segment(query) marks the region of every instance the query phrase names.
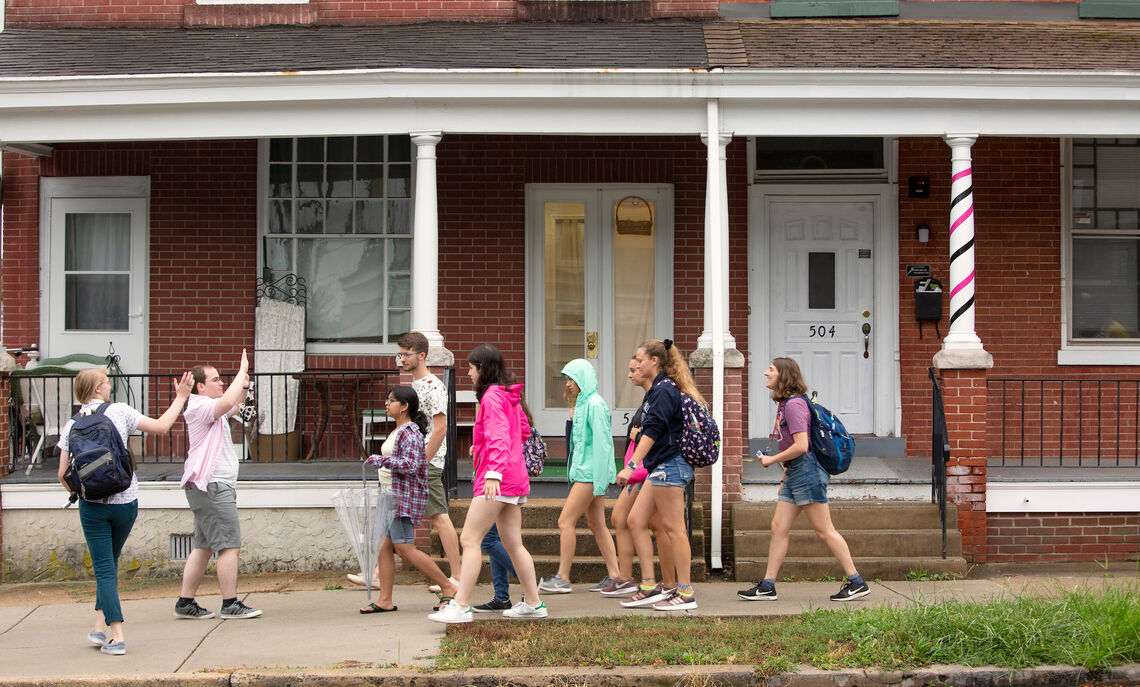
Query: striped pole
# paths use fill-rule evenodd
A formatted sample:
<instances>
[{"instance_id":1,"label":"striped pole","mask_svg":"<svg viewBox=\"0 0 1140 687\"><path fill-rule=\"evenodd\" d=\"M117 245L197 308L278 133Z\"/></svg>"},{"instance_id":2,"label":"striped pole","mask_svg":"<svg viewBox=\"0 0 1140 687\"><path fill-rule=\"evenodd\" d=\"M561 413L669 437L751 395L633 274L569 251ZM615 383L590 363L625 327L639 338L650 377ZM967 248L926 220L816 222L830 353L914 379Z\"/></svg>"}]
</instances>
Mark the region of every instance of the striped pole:
<instances>
[{"instance_id":1,"label":"striped pole","mask_svg":"<svg viewBox=\"0 0 1140 687\"><path fill-rule=\"evenodd\" d=\"M978 137L974 134L947 134L944 139L952 150L952 173L949 246L950 254L950 327L943 343L943 350L982 349L982 343L975 331L975 264L974 253L975 235L971 148Z\"/></svg>"}]
</instances>

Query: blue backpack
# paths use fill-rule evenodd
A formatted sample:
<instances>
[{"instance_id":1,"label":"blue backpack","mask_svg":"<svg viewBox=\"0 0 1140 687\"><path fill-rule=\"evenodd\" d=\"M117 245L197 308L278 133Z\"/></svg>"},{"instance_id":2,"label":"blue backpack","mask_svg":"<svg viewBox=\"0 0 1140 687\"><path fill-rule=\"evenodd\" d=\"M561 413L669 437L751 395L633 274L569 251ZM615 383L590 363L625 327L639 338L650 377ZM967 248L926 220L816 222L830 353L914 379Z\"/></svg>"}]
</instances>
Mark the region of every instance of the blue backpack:
<instances>
[{"instance_id":1,"label":"blue backpack","mask_svg":"<svg viewBox=\"0 0 1140 687\"><path fill-rule=\"evenodd\" d=\"M678 444L679 452L689 465L695 468L711 466L718 461L721 441L720 430L715 420L704 406L686 393L681 392L681 412L683 420L683 429ZM671 379L667 378L661 382L676 385Z\"/></svg>"},{"instance_id":2,"label":"blue backpack","mask_svg":"<svg viewBox=\"0 0 1140 687\"><path fill-rule=\"evenodd\" d=\"M853 456L854 441L846 428L836 415L815 400L816 395L813 391L811 400L805 395L796 396L805 400L810 411L810 421L809 442L810 450L821 467L831 475L837 475L846 471L850 466Z\"/></svg>"},{"instance_id":3,"label":"blue backpack","mask_svg":"<svg viewBox=\"0 0 1140 687\"><path fill-rule=\"evenodd\" d=\"M68 437L69 466L64 478L72 490L81 498L88 501L99 501L127 489L131 484L134 466L132 458L113 422L104 413L110 403L102 403L96 411L88 415L75 415Z\"/></svg>"}]
</instances>

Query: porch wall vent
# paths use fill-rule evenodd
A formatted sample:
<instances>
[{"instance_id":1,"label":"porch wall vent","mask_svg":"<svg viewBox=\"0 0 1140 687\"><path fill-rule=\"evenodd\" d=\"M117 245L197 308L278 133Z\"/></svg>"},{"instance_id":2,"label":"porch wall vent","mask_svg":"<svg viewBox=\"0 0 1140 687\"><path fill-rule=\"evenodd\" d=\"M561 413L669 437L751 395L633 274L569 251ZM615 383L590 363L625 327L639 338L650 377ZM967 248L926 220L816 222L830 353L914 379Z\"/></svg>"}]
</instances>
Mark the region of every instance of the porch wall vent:
<instances>
[{"instance_id":1,"label":"porch wall vent","mask_svg":"<svg viewBox=\"0 0 1140 687\"><path fill-rule=\"evenodd\" d=\"M186 560L193 549L192 548L192 534L170 534L170 560ZM216 558L216 553L211 555L211 559Z\"/></svg>"}]
</instances>

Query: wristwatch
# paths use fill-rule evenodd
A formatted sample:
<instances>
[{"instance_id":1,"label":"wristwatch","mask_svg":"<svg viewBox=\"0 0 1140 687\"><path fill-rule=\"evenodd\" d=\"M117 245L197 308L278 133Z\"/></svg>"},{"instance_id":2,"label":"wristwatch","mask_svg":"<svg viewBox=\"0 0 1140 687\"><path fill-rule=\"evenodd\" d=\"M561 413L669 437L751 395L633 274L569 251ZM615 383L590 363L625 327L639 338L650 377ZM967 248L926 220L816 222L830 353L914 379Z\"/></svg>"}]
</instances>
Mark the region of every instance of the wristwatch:
<instances>
[{"instance_id":1,"label":"wristwatch","mask_svg":"<svg viewBox=\"0 0 1140 687\"><path fill-rule=\"evenodd\" d=\"M626 465L627 468L631 470L636 470L637 466L637 464L631 459Z\"/></svg>"}]
</instances>

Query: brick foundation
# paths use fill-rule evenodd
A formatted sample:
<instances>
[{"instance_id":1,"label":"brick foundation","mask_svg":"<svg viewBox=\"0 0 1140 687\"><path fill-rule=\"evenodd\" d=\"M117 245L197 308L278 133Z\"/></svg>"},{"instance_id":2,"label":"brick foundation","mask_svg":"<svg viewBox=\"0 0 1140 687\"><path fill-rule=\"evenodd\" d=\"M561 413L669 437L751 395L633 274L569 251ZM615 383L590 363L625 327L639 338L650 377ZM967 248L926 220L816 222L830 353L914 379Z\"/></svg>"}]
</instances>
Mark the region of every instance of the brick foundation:
<instances>
[{"instance_id":1,"label":"brick foundation","mask_svg":"<svg viewBox=\"0 0 1140 687\"><path fill-rule=\"evenodd\" d=\"M989 515L987 519L987 563L1004 563L1113 560L1135 560L1140 558L1140 513L1002 513Z\"/></svg>"},{"instance_id":2,"label":"brick foundation","mask_svg":"<svg viewBox=\"0 0 1140 687\"><path fill-rule=\"evenodd\" d=\"M947 469L947 498L956 504L958 512L958 526L962 536L962 555L972 563L986 563L987 557L986 475L986 371L975 369L941 369L943 396L951 449Z\"/></svg>"}]
</instances>

